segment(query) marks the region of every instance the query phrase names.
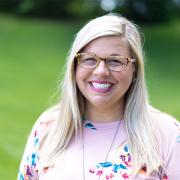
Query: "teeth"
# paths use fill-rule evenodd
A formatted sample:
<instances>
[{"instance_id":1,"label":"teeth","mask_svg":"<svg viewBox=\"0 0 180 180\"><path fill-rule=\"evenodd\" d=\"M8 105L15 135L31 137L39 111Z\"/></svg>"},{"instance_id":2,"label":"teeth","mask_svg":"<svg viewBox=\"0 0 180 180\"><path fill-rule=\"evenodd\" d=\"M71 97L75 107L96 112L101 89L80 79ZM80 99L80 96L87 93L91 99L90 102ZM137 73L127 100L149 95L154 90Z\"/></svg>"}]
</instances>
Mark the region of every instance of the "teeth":
<instances>
[{"instance_id":1,"label":"teeth","mask_svg":"<svg viewBox=\"0 0 180 180\"><path fill-rule=\"evenodd\" d=\"M106 84L108 83L104 84L98 83L93 82L92 85L95 87L93 88L100 89L107 89L112 85L110 84Z\"/></svg>"}]
</instances>

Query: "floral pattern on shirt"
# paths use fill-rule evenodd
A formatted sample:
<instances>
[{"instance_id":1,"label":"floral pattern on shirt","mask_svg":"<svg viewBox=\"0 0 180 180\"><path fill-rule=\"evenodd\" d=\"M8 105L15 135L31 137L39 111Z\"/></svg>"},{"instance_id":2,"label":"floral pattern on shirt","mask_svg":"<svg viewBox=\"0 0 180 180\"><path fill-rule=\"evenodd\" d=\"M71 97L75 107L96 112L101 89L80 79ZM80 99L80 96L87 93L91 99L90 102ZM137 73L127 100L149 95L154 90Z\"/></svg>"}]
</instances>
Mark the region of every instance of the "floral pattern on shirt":
<instances>
[{"instance_id":1,"label":"floral pattern on shirt","mask_svg":"<svg viewBox=\"0 0 180 180\"><path fill-rule=\"evenodd\" d=\"M84 125L85 128L94 129L92 130L97 130L97 129L92 123L88 122Z\"/></svg>"},{"instance_id":2,"label":"floral pattern on shirt","mask_svg":"<svg viewBox=\"0 0 180 180\"><path fill-rule=\"evenodd\" d=\"M19 180L36 180L38 175L38 171L36 170L35 170L37 162L39 159L39 155L35 150L37 146L38 148L39 143L39 139L37 130L36 129L33 133L33 146L34 151L32 153L27 155L25 164L23 168L23 172L20 172L19 170L18 179Z\"/></svg>"},{"instance_id":3,"label":"floral pattern on shirt","mask_svg":"<svg viewBox=\"0 0 180 180\"><path fill-rule=\"evenodd\" d=\"M39 149L41 139L43 134L47 127L49 122L39 122L38 127L38 128L33 129L32 134L32 136L30 138L30 142L29 146L32 151L26 154L23 165L24 167L21 168L18 174L18 180L37 180L38 178L38 170L36 169L37 163L39 159L38 149Z\"/></svg>"},{"instance_id":4,"label":"floral pattern on shirt","mask_svg":"<svg viewBox=\"0 0 180 180\"><path fill-rule=\"evenodd\" d=\"M88 172L96 176L100 176L102 178L100 179L106 180L119 178L121 177L125 180L130 178L131 174L132 165L132 161L128 146L126 145L122 146L120 146L113 151L109 153L109 155L107 161L103 162L99 162L95 167L96 168L90 168Z\"/></svg>"},{"instance_id":5,"label":"floral pattern on shirt","mask_svg":"<svg viewBox=\"0 0 180 180\"><path fill-rule=\"evenodd\" d=\"M118 147L118 148L111 152L110 153L108 159L111 161L99 162L94 168L90 168L89 171L89 173L98 177L100 177L101 180L120 180L120 179L124 180L128 180L132 179L132 160L131 155L129 151L128 145L125 144ZM147 171L146 166L144 166L139 170L138 175L142 176L146 179L147 176L146 171ZM160 173L159 175L161 180L168 180L168 176L163 172L158 172Z\"/></svg>"}]
</instances>

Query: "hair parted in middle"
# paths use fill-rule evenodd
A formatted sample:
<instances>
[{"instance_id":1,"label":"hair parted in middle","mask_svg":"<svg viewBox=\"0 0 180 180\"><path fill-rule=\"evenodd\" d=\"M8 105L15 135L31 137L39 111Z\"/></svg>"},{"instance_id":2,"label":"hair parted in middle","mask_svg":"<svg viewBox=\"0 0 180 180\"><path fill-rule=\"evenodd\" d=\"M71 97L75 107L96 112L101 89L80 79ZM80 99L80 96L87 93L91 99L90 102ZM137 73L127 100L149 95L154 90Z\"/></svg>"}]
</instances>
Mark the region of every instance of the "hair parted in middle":
<instances>
[{"instance_id":1,"label":"hair parted in middle","mask_svg":"<svg viewBox=\"0 0 180 180\"><path fill-rule=\"evenodd\" d=\"M85 110L85 99L77 87L75 79L76 63L75 59L76 53L80 52L85 46L93 40L105 36L120 36L126 38L128 42L132 57L136 59L135 70L133 81L126 95L125 113L124 116L125 124L128 137L128 145L131 151L133 158L134 172L137 172L145 163L147 168L147 173L157 169L162 164L160 159L154 131L153 130L153 121L149 114L148 105L149 106L144 75L144 64L141 40L140 34L135 24L120 15L111 13L94 19L89 22L77 33L66 61L64 78L61 84L61 96L60 105L58 106L59 112L59 117L54 127L47 136L47 140L45 144L42 148L42 157L40 157L40 161L42 164L51 165L55 163L55 158L61 155L66 148L73 134L81 130L82 124L82 117Z\"/></svg>"}]
</instances>

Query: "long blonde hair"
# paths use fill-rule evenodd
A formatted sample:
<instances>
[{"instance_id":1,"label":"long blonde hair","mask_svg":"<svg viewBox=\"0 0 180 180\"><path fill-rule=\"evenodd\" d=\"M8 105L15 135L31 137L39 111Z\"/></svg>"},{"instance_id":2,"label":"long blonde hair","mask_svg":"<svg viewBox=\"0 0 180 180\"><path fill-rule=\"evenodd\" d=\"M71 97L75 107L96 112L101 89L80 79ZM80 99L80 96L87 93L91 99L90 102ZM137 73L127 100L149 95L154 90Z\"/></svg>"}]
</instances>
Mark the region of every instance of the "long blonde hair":
<instances>
[{"instance_id":1,"label":"long blonde hair","mask_svg":"<svg viewBox=\"0 0 180 180\"><path fill-rule=\"evenodd\" d=\"M47 134L44 144L40 150L40 163L41 167L53 165L58 157L60 157L66 148L70 140L74 133L76 134L81 128L82 121L81 118L85 106L83 97L77 88L74 74L75 72L75 61L74 61L76 53L78 52L91 41L99 37L113 35L123 36L127 39L133 56L136 60L136 67L135 80L131 85L126 95L125 114L124 113L126 129L128 136L128 142L132 155L133 159L134 171L137 172L142 166L146 165L148 173L158 169L161 164L161 160L160 158L153 128L153 121L149 114L147 93L144 76L144 68L143 55L140 35L136 25L120 15L114 14L108 14L92 20L83 27L77 34L70 50L66 63L64 78L61 85L61 98L60 103L58 106L59 116L54 125Z\"/></svg>"}]
</instances>

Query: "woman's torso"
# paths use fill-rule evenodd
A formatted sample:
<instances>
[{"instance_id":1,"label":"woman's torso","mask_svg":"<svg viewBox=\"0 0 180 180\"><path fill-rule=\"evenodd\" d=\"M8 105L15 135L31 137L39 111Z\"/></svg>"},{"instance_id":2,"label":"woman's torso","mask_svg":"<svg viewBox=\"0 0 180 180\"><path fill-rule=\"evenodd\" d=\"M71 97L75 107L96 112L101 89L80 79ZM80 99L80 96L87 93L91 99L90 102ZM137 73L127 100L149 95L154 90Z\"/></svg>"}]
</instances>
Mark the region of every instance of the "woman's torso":
<instances>
[{"instance_id":1,"label":"woman's torso","mask_svg":"<svg viewBox=\"0 0 180 180\"><path fill-rule=\"evenodd\" d=\"M156 172L151 176L147 176L143 170L143 168L136 176L132 176L132 159L127 142L127 137L124 126L124 121L122 120L118 129L117 134L115 134L119 123L118 121L109 123L94 123L87 121L85 122L84 131L84 138L80 136L76 139L74 137L68 147L60 161L56 163L54 167L44 174L40 175L39 180L47 180L51 179L56 180L98 180L98 178L102 180L107 179L118 180L122 179L128 180L132 179L137 180L155 180L159 178ZM106 160L106 155L108 157Z\"/></svg>"}]
</instances>

